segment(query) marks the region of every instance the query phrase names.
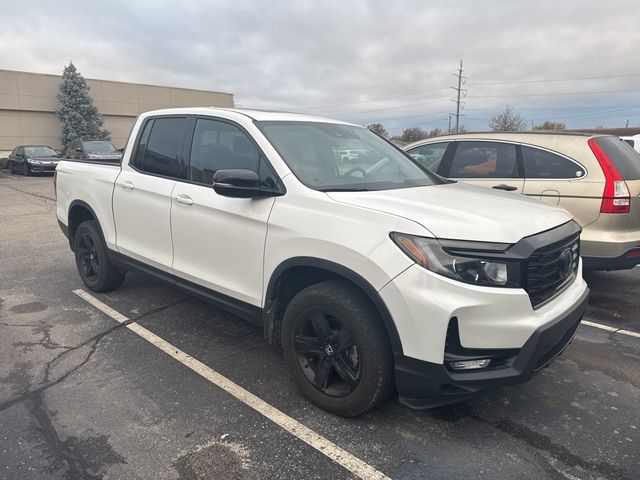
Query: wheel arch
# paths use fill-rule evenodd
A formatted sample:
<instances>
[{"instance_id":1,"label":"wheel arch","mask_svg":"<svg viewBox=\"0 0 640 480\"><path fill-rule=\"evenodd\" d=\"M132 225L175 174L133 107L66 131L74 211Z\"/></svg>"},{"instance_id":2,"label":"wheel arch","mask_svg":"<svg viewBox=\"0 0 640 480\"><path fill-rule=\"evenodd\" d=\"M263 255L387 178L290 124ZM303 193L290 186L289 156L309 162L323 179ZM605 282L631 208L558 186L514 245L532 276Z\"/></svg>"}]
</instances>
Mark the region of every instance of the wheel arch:
<instances>
[{"instance_id":1,"label":"wheel arch","mask_svg":"<svg viewBox=\"0 0 640 480\"><path fill-rule=\"evenodd\" d=\"M336 278L346 280L360 290L371 303L380 316L391 347L394 354L403 354L402 346L399 335L392 317L386 305L377 291L369 282L360 275L347 267L328 260L314 257L294 257L284 261L276 267L271 276L266 290L262 315L263 319L265 337L269 343L279 343L282 317L288 303L302 289L319 282Z\"/></svg>"},{"instance_id":2,"label":"wheel arch","mask_svg":"<svg viewBox=\"0 0 640 480\"><path fill-rule=\"evenodd\" d=\"M103 239L105 238L97 215L90 205L81 200L73 200L69 207L67 220L68 224L68 236L70 247L74 251L74 240L77 227L83 222L89 220L94 220Z\"/></svg>"}]
</instances>

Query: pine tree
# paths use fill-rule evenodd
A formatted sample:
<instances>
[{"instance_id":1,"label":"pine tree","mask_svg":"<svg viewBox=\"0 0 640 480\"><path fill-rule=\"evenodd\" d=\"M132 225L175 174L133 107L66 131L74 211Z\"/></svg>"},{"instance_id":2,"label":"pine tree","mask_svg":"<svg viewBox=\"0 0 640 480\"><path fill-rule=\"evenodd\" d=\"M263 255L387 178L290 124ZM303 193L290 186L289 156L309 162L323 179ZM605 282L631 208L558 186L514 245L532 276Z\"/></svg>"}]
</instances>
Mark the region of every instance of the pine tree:
<instances>
[{"instance_id":1,"label":"pine tree","mask_svg":"<svg viewBox=\"0 0 640 480\"><path fill-rule=\"evenodd\" d=\"M60 139L63 147L76 138L110 140L110 132L103 128L103 118L94 104L85 79L77 70L71 61L64 69L62 78L57 96L57 113L61 123L61 134Z\"/></svg>"}]
</instances>

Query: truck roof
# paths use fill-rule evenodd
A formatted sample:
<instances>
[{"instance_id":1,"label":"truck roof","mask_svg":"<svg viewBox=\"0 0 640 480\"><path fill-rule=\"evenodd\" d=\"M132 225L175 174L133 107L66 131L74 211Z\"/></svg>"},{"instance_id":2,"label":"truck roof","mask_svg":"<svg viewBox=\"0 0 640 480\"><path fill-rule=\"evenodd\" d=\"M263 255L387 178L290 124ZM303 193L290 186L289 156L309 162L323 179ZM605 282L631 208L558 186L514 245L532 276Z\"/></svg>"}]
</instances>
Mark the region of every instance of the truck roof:
<instances>
[{"instance_id":1,"label":"truck roof","mask_svg":"<svg viewBox=\"0 0 640 480\"><path fill-rule=\"evenodd\" d=\"M309 115L299 113L267 110L238 108L199 107L189 107L187 108L175 108L150 111L143 114L144 116L182 114L212 116L223 113L230 113L244 116L256 121L288 121L333 123L337 123L347 125L355 125L351 123L319 116Z\"/></svg>"}]
</instances>

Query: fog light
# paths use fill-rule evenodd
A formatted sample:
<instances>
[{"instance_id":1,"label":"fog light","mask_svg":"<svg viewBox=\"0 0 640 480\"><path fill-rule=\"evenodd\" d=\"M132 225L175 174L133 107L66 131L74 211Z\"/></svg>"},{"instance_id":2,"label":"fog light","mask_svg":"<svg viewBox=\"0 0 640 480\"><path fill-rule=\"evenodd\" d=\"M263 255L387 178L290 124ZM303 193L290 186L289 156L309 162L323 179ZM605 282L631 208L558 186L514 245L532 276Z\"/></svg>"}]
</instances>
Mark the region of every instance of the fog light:
<instances>
[{"instance_id":1,"label":"fog light","mask_svg":"<svg viewBox=\"0 0 640 480\"><path fill-rule=\"evenodd\" d=\"M464 370L481 369L486 368L489 364L491 360L489 359L479 359L475 360L452 361L448 362L449 367L454 370Z\"/></svg>"}]
</instances>

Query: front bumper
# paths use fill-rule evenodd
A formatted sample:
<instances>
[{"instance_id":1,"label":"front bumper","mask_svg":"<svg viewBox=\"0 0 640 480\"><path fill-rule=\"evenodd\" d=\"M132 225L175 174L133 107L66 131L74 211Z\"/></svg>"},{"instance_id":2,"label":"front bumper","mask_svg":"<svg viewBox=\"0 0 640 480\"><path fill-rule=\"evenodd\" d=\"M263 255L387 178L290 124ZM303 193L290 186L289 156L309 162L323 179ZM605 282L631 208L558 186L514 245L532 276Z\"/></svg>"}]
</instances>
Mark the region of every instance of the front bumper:
<instances>
[{"instance_id":1,"label":"front bumper","mask_svg":"<svg viewBox=\"0 0 640 480\"><path fill-rule=\"evenodd\" d=\"M29 163L29 168L32 173L52 173L56 170L57 164L37 164Z\"/></svg>"},{"instance_id":2,"label":"front bumper","mask_svg":"<svg viewBox=\"0 0 640 480\"><path fill-rule=\"evenodd\" d=\"M559 355L570 342L578 328L585 311L589 292L585 290L579 299L563 314L535 330L531 336L521 348L508 350L510 357L504 364L493 369L489 368L483 370L463 372L454 372L448 369L445 364L424 361L402 355L396 355L395 362L396 383L401 403L413 408L430 408L463 400L480 391L492 388L525 382L537 371L547 366L553 359ZM499 349L492 352L483 349L483 355L498 354L507 350Z\"/></svg>"}]
</instances>

